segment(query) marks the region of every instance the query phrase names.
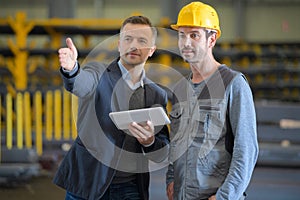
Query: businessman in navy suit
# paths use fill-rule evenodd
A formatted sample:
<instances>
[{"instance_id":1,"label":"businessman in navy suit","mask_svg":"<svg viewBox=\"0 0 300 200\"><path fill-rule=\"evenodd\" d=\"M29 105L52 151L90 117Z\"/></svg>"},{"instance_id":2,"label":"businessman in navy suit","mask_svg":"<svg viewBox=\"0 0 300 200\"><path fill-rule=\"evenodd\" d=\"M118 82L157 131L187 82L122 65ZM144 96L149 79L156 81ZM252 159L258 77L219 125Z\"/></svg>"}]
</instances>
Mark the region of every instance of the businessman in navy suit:
<instances>
[{"instance_id":1,"label":"businessman in navy suit","mask_svg":"<svg viewBox=\"0 0 300 200\"><path fill-rule=\"evenodd\" d=\"M149 159L155 162L162 162L167 159L169 145L168 126L154 127L151 121L141 124L134 122L129 125L127 130L118 130L109 117L110 112L132 109L145 108L160 106L166 109L167 95L165 91L146 77L144 67L147 60L156 51L155 42L157 35L156 29L151 24L148 18L141 16L133 16L126 19L121 26L118 47L120 56L108 65L97 62L91 62L81 67L77 61L77 49L69 37L66 41L67 47L59 49L60 68L65 88L79 98L77 124L78 136L62 162L53 180L55 184L66 190L66 199L84 199L117 200L121 199L138 200L149 200Z\"/></svg>"}]
</instances>

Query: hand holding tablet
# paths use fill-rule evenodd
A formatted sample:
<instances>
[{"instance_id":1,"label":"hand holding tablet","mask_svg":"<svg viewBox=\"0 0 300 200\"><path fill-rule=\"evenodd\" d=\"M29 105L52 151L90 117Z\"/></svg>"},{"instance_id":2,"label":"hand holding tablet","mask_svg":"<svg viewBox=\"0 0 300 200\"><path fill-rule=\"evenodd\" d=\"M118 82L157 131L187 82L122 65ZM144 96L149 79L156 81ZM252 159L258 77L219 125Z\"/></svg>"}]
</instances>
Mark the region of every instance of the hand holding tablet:
<instances>
[{"instance_id":1,"label":"hand holding tablet","mask_svg":"<svg viewBox=\"0 0 300 200\"><path fill-rule=\"evenodd\" d=\"M127 130L130 123L135 122L139 124L145 124L148 120L152 122L154 126L155 126L163 125L171 123L167 115L162 107L155 107L151 108L148 108L132 110L116 112L112 112L108 114L118 129L125 130L126 128Z\"/></svg>"}]
</instances>

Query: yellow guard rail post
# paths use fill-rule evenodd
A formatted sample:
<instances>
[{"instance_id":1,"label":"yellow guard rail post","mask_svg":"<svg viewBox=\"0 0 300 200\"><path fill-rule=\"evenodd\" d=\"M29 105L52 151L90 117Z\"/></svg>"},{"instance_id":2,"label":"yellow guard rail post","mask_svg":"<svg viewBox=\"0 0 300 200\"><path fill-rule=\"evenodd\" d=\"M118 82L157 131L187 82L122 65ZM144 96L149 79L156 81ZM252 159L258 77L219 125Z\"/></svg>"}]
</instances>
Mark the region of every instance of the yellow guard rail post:
<instances>
[{"instance_id":1,"label":"yellow guard rail post","mask_svg":"<svg viewBox=\"0 0 300 200\"><path fill-rule=\"evenodd\" d=\"M11 27L15 33L16 40L15 44L11 38L10 37L8 41L8 45L15 57L12 59L8 59L7 61L7 65L12 74L14 78L16 90L25 90L27 87L27 71L26 73L27 65L28 54L27 47L27 38L28 34L32 29L34 27L34 23L32 22L27 22L25 13L19 12L21 13L17 13L15 21L13 18L9 17L8 19L8 23Z\"/></svg>"}]
</instances>

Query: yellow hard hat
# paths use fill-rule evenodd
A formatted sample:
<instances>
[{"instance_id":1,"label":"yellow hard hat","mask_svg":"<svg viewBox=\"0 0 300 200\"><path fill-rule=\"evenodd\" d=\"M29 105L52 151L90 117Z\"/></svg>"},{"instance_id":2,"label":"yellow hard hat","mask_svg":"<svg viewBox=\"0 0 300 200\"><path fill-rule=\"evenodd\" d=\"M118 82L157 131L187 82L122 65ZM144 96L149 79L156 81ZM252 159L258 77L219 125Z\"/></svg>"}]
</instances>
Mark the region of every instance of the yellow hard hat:
<instances>
[{"instance_id":1,"label":"yellow hard hat","mask_svg":"<svg viewBox=\"0 0 300 200\"><path fill-rule=\"evenodd\" d=\"M189 4L188 4L181 9L178 15L178 19L176 24L171 25L171 28L175 30L179 30L177 29L182 26L195 27L201 27L214 30L217 32L217 38L221 37L221 32L219 24L219 19L217 13L215 9L209 5L205 4L201 2L193 2Z\"/></svg>"}]
</instances>

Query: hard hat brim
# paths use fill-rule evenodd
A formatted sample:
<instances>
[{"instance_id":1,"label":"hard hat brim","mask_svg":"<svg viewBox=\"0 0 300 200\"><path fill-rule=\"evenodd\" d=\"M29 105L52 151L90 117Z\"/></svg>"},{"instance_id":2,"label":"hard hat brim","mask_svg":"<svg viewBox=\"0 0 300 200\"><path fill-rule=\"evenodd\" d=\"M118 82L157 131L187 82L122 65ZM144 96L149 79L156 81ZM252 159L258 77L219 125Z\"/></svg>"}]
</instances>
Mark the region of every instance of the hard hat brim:
<instances>
[{"instance_id":1,"label":"hard hat brim","mask_svg":"<svg viewBox=\"0 0 300 200\"><path fill-rule=\"evenodd\" d=\"M178 30L179 26L177 24L173 24L169 26L171 27L171 28L175 30Z\"/></svg>"},{"instance_id":2,"label":"hard hat brim","mask_svg":"<svg viewBox=\"0 0 300 200\"><path fill-rule=\"evenodd\" d=\"M180 26L181 27L193 27L202 28L206 28L204 27L192 25L181 25L173 24L169 26L171 27L171 28L175 30L178 30Z\"/></svg>"},{"instance_id":3,"label":"hard hat brim","mask_svg":"<svg viewBox=\"0 0 300 200\"><path fill-rule=\"evenodd\" d=\"M179 27L194 27L203 28L207 28L205 27L190 25L184 25L180 26L176 24L172 24L172 25L169 26L174 30L178 31ZM219 38L221 35L221 31L216 29L211 29L214 30L215 30L217 34L217 38ZM209 29L208 27L207 29Z\"/></svg>"}]
</instances>

